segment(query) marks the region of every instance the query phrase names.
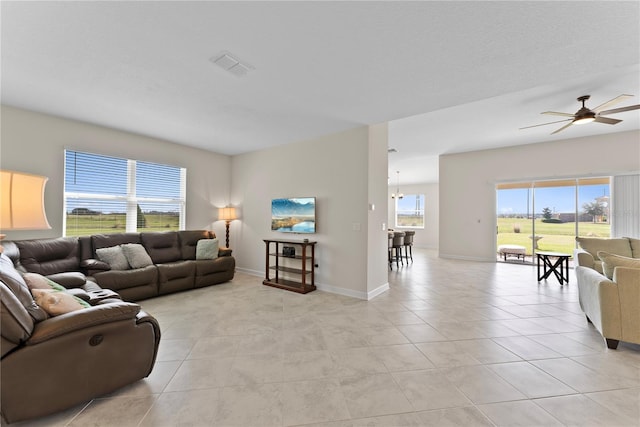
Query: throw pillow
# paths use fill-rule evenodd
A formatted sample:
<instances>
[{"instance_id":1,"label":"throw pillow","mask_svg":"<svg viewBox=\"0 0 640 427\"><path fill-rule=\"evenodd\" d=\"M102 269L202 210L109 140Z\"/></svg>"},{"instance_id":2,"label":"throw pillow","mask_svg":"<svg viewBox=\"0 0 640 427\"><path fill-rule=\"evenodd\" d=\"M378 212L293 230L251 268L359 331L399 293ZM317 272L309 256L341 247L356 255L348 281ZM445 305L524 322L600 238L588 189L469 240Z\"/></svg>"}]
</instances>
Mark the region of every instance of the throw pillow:
<instances>
[{"instance_id":1,"label":"throw pillow","mask_svg":"<svg viewBox=\"0 0 640 427\"><path fill-rule=\"evenodd\" d=\"M632 252L632 257L635 258L640 258L640 239L632 238L628 237L630 238L626 238L629 240Z\"/></svg>"},{"instance_id":2,"label":"throw pillow","mask_svg":"<svg viewBox=\"0 0 640 427\"><path fill-rule=\"evenodd\" d=\"M132 269L136 269L146 267L152 265L153 263L150 257L143 246L140 244L124 244L120 246L129 265Z\"/></svg>"},{"instance_id":3,"label":"throw pillow","mask_svg":"<svg viewBox=\"0 0 640 427\"><path fill-rule=\"evenodd\" d=\"M218 238L212 239L202 239L197 242L196 249L196 260L210 260L218 258L219 245Z\"/></svg>"},{"instance_id":4,"label":"throw pillow","mask_svg":"<svg viewBox=\"0 0 640 427\"><path fill-rule=\"evenodd\" d=\"M24 273L23 277L30 291L32 291L35 289L43 289L47 290L52 289L58 291L66 291L66 288L51 280L39 274L35 273Z\"/></svg>"},{"instance_id":5,"label":"throw pillow","mask_svg":"<svg viewBox=\"0 0 640 427\"><path fill-rule=\"evenodd\" d=\"M614 269L618 266L634 268L640 269L640 259L630 258L608 253L603 251L599 251L598 256L603 263L603 271L606 277L613 280Z\"/></svg>"},{"instance_id":6,"label":"throw pillow","mask_svg":"<svg viewBox=\"0 0 640 427\"><path fill-rule=\"evenodd\" d=\"M111 247L96 249L96 254L99 260L109 264L112 270L129 270L129 264L124 254L121 246L114 246Z\"/></svg>"},{"instance_id":7,"label":"throw pillow","mask_svg":"<svg viewBox=\"0 0 640 427\"><path fill-rule=\"evenodd\" d=\"M41 308L34 300L23 277L15 268L12 261L4 254L0 253L0 280L5 284L21 303L30 315L34 321L38 322L48 318L46 311Z\"/></svg>"},{"instance_id":8,"label":"throw pillow","mask_svg":"<svg viewBox=\"0 0 640 427\"><path fill-rule=\"evenodd\" d=\"M68 293L61 291L56 291L52 289L32 289L36 302L41 307L51 316L56 316L79 310L90 306L88 304Z\"/></svg>"}]
</instances>

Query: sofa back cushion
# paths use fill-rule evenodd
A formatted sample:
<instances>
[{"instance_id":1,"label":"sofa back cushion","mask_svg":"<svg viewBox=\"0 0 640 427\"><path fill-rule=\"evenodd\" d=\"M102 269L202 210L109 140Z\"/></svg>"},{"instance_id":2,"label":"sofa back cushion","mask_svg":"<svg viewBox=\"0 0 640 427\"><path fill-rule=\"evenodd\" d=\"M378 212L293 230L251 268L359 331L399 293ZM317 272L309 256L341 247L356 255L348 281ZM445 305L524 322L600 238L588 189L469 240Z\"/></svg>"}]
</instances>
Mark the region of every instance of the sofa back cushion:
<instances>
[{"instance_id":1,"label":"sofa back cushion","mask_svg":"<svg viewBox=\"0 0 640 427\"><path fill-rule=\"evenodd\" d=\"M632 252L632 257L635 258L640 258L640 239L632 238L626 238L629 240Z\"/></svg>"},{"instance_id":2,"label":"sofa back cushion","mask_svg":"<svg viewBox=\"0 0 640 427\"><path fill-rule=\"evenodd\" d=\"M215 234L207 230L189 230L187 231L180 231L178 232L183 260L196 260L196 248L198 240L215 238Z\"/></svg>"},{"instance_id":3,"label":"sofa back cushion","mask_svg":"<svg viewBox=\"0 0 640 427\"><path fill-rule=\"evenodd\" d=\"M628 238L613 238L609 239L603 238L576 237L576 240L581 248L590 253L596 260L599 259L597 255L598 251L602 251L626 257L632 257L631 245Z\"/></svg>"},{"instance_id":4,"label":"sofa back cushion","mask_svg":"<svg viewBox=\"0 0 640 427\"><path fill-rule=\"evenodd\" d=\"M118 233L114 234L98 234L91 236L92 247L93 251L93 258L96 258L96 250L98 249L107 248L130 243L137 244L141 244L140 233Z\"/></svg>"},{"instance_id":5,"label":"sofa back cushion","mask_svg":"<svg viewBox=\"0 0 640 427\"><path fill-rule=\"evenodd\" d=\"M34 300L25 281L20 273L15 268L11 260L3 254L0 254L0 280L16 298L31 317L36 322L44 320L48 318L47 313L38 306Z\"/></svg>"},{"instance_id":6,"label":"sofa back cushion","mask_svg":"<svg viewBox=\"0 0 640 427\"><path fill-rule=\"evenodd\" d=\"M142 233L140 234L142 243L154 264L159 264L178 261L182 259L182 253L181 251L177 232L158 232Z\"/></svg>"},{"instance_id":7,"label":"sofa back cushion","mask_svg":"<svg viewBox=\"0 0 640 427\"><path fill-rule=\"evenodd\" d=\"M45 275L49 275L63 272L74 271L80 271L80 259L79 242L77 237L65 237L61 238L29 240L14 241L20 252L20 264L26 271Z\"/></svg>"},{"instance_id":8,"label":"sofa back cushion","mask_svg":"<svg viewBox=\"0 0 640 427\"><path fill-rule=\"evenodd\" d=\"M1 332L2 339L0 345L1 355L3 356L21 343L25 341L31 336L34 326L33 318L29 314L13 292L8 287L3 281L0 281L0 321L2 325Z\"/></svg>"}]
</instances>

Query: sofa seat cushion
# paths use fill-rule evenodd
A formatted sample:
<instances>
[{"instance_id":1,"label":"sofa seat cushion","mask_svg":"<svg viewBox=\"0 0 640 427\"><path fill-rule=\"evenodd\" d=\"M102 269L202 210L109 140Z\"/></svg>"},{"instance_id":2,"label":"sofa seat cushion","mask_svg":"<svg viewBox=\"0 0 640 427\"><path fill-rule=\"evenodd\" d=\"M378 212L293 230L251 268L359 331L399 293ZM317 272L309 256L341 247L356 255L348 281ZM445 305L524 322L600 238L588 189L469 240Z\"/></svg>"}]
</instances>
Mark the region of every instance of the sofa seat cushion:
<instances>
[{"instance_id":1,"label":"sofa seat cushion","mask_svg":"<svg viewBox=\"0 0 640 427\"><path fill-rule=\"evenodd\" d=\"M160 264L174 262L182 259L182 255L178 239L178 235L177 232L154 232L150 233L140 233L142 243L150 256L154 264Z\"/></svg>"},{"instance_id":2,"label":"sofa seat cushion","mask_svg":"<svg viewBox=\"0 0 640 427\"><path fill-rule=\"evenodd\" d=\"M603 251L599 251L598 254L599 259L602 261L604 274L607 278L611 280L613 279L614 271L616 267L626 267L640 269L640 259L633 258L620 256L615 254L611 254Z\"/></svg>"},{"instance_id":3,"label":"sofa seat cushion","mask_svg":"<svg viewBox=\"0 0 640 427\"><path fill-rule=\"evenodd\" d=\"M196 260L196 277L205 276L209 274L227 271L235 269L235 259L232 257L219 257L213 260Z\"/></svg>"},{"instance_id":4,"label":"sofa seat cushion","mask_svg":"<svg viewBox=\"0 0 640 427\"><path fill-rule=\"evenodd\" d=\"M628 238L614 238L608 239L600 238L576 237L576 240L581 248L588 252L597 260L598 258L597 251L601 251L626 257L632 257L631 245Z\"/></svg>"},{"instance_id":5,"label":"sofa seat cushion","mask_svg":"<svg viewBox=\"0 0 640 427\"><path fill-rule=\"evenodd\" d=\"M196 269L196 261L188 260L184 261L179 261L171 263L157 264L159 278L159 293L164 294L194 288L194 281Z\"/></svg>"},{"instance_id":6,"label":"sofa seat cushion","mask_svg":"<svg viewBox=\"0 0 640 427\"><path fill-rule=\"evenodd\" d=\"M133 287L152 284L156 285L158 280L158 271L156 267L152 265L144 268L131 270L121 271L113 270L97 273L93 277L93 278L101 288L110 289L117 291Z\"/></svg>"}]
</instances>

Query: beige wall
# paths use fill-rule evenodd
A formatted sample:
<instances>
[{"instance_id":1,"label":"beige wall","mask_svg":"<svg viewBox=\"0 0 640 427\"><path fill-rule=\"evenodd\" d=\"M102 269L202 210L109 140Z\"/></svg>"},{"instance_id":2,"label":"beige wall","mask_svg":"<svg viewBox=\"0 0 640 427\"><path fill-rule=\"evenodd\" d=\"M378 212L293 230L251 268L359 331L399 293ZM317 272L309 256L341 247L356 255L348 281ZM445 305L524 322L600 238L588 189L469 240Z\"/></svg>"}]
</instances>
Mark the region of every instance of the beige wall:
<instances>
[{"instance_id":1,"label":"beige wall","mask_svg":"<svg viewBox=\"0 0 640 427\"><path fill-rule=\"evenodd\" d=\"M632 131L612 134L489 150L440 156L440 176L439 185L440 201L439 252L441 257L488 261L495 261L495 240L496 206L495 183L508 181L586 176L600 176L636 173L640 170L640 131Z\"/></svg>"},{"instance_id":2,"label":"beige wall","mask_svg":"<svg viewBox=\"0 0 640 427\"><path fill-rule=\"evenodd\" d=\"M416 233L414 237L414 247L433 249L437 249L439 245L439 186L436 182L423 184L403 185L399 188L403 194L424 194L425 198L425 225L424 229L413 229ZM395 228L395 201L391 198L391 194L397 191L397 184L388 187L388 192L387 196L389 201L388 208L388 220L389 228Z\"/></svg>"},{"instance_id":3,"label":"beige wall","mask_svg":"<svg viewBox=\"0 0 640 427\"><path fill-rule=\"evenodd\" d=\"M102 154L173 165L187 168L187 188L186 229L211 229L224 238L224 223L216 221L217 207L225 205L229 200L231 158L221 155L165 141L94 125L36 113L6 106L1 106L1 125L0 168L42 175L49 177L45 193L45 206L48 219L52 229L48 230L6 232L8 239L24 239L62 236L63 230L64 149L68 148Z\"/></svg>"},{"instance_id":4,"label":"beige wall","mask_svg":"<svg viewBox=\"0 0 640 427\"><path fill-rule=\"evenodd\" d=\"M382 137L378 136L377 142L370 142L369 128L362 127L356 129L307 141L234 156L232 160L232 203L241 207L242 219L232 224L234 247L238 254L238 269L264 277L265 261L265 245L262 239L273 238L300 240L305 237L317 241L316 261L319 267L316 271L316 285L321 289L365 299L373 295L377 288L387 283L386 270L381 274L378 269L369 270L368 263L369 250L368 243L370 236L368 211L369 197L379 198L380 189L371 188L368 180L370 143L379 151ZM271 232L270 227L271 199L282 197L312 197L316 197L317 221L317 233L313 235L300 235ZM386 252L381 248L382 265L386 266ZM386 179L382 184L382 192L386 191ZM377 158L375 164L383 162ZM384 233L380 227L380 236Z\"/></svg>"}]
</instances>

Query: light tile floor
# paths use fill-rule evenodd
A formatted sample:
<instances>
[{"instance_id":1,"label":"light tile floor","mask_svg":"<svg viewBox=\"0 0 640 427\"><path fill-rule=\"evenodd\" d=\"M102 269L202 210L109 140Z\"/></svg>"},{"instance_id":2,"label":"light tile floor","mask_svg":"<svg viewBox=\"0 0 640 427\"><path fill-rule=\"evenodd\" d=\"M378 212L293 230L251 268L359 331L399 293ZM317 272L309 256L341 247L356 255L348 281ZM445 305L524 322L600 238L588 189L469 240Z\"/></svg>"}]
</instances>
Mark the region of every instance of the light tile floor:
<instances>
[{"instance_id":1,"label":"light tile floor","mask_svg":"<svg viewBox=\"0 0 640 427\"><path fill-rule=\"evenodd\" d=\"M534 266L511 263L478 263L439 259L434 251L414 250L414 263L389 272L391 290L368 302L317 291L304 296L260 285L262 279L241 273L230 283L143 301L142 306L159 320L163 333L158 360L150 377L107 396L28 425L67 426L292 426L299 425L330 426L635 426L640 425L640 347L622 343L617 351L608 350L598 332L586 322L578 303L577 288L572 270L570 285L561 286L553 279L538 285Z\"/></svg>"}]
</instances>

